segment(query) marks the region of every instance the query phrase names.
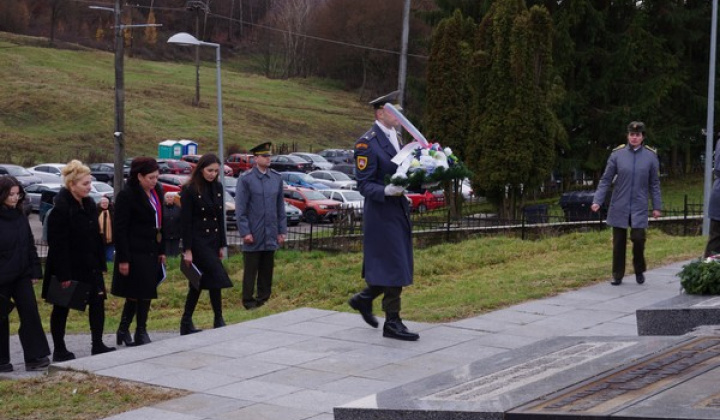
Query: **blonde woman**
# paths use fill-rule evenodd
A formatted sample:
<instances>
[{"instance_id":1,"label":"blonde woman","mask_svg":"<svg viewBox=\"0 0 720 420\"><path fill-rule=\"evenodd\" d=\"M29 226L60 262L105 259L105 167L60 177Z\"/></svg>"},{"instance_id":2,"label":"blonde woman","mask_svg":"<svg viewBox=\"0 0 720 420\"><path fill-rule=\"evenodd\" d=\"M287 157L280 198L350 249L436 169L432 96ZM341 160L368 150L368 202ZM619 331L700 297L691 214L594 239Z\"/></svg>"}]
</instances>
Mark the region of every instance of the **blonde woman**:
<instances>
[{"instance_id":1,"label":"blonde woman","mask_svg":"<svg viewBox=\"0 0 720 420\"><path fill-rule=\"evenodd\" d=\"M99 231L98 214L96 204L90 195L92 178L89 168L77 160L72 160L62 170L64 185L55 197L55 205L46 222L48 226L48 251L42 297L46 298L51 280L54 275L60 283L72 280L86 283L91 286L88 298L88 314L92 340L91 355L114 351L115 347L108 347L102 342L104 328L106 291L103 275L107 270L103 240ZM54 344L53 361L58 362L75 359L75 355L67 349L65 342L65 332L69 308L53 305L50 323L52 336Z\"/></svg>"}]
</instances>

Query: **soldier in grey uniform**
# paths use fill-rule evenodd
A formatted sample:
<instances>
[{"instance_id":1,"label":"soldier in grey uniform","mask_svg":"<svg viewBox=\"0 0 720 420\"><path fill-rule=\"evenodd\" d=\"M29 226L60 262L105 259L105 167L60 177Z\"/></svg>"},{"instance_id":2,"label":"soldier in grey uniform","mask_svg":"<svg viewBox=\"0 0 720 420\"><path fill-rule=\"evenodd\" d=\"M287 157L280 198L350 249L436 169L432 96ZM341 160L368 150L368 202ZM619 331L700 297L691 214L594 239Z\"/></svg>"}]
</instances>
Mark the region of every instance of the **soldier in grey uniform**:
<instances>
[{"instance_id":1,"label":"soldier in grey uniform","mask_svg":"<svg viewBox=\"0 0 720 420\"><path fill-rule=\"evenodd\" d=\"M652 200L652 214L654 218L660 217L662 207L659 174L659 162L655 150L643 144L645 129L644 122L634 121L628 125L627 144L620 145L613 150L608 160L606 168L593 199L592 211L597 212L604 201L607 193L614 179L614 186L606 223L613 227L613 246L612 285L620 285L625 272L627 229L631 229L630 238L633 244L633 263L637 284L643 284L645 280L644 273L646 266L644 251L648 221L648 197Z\"/></svg>"},{"instance_id":2,"label":"soldier in grey uniform","mask_svg":"<svg viewBox=\"0 0 720 420\"><path fill-rule=\"evenodd\" d=\"M255 157L255 166L239 178L236 189L236 212L238 231L243 241L244 268L242 298L244 307L249 310L261 306L270 298L274 264L274 252L284 243L287 232L287 225L283 194L283 184L280 174L270 168L271 143L267 142L250 149ZM257 281L257 295L255 295L255 285Z\"/></svg>"}]
</instances>

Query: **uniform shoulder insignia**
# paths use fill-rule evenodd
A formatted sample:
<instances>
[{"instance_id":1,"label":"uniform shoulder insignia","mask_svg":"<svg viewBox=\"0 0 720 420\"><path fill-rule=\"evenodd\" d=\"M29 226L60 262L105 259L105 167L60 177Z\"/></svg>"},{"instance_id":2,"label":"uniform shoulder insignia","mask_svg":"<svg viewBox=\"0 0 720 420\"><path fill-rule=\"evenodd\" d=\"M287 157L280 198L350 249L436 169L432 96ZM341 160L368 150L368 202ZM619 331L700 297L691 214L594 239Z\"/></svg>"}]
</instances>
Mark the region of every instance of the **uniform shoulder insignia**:
<instances>
[{"instance_id":1,"label":"uniform shoulder insignia","mask_svg":"<svg viewBox=\"0 0 720 420\"><path fill-rule=\"evenodd\" d=\"M357 142L355 146L356 149L366 149L368 148L368 144L364 142Z\"/></svg>"},{"instance_id":2,"label":"uniform shoulder insignia","mask_svg":"<svg viewBox=\"0 0 720 420\"><path fill-rule=\"evenodd\" d=\"M644 145L645 148L654 153L657 154L657 149L654 148L647 145Z\"/></svg>"},{"instance_id":3,"label":"uniform shoulder insignia","mask_svg":"<svg viewBox=\"0 0 720 420\"><path fill-rule=\"evenodd\" d=\"M619 150L627 146L625 145L627 144L622 144L618 146L613 149L613 151Z\"/></svg>"}]
</instances>

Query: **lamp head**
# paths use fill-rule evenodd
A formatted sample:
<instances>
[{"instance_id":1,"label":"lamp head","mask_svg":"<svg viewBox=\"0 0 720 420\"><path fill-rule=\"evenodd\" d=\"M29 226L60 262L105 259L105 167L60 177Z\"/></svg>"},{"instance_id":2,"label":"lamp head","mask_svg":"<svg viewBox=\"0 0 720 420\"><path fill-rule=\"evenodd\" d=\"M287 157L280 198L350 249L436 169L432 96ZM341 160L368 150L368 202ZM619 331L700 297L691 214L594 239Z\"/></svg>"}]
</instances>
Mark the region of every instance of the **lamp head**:
<instances>
[{"instance_id":1,"label":"lamp head","mask_svg":"<svg viewBox=\"0 0 720 420\"><path fill-rule=\"evenodd\" d=\"M201 45L201 41L200 41L191 34L185 32L181 32L174 35L169 38L167 42L180 45L191 46Z\"/></svg>"}]
</instances>

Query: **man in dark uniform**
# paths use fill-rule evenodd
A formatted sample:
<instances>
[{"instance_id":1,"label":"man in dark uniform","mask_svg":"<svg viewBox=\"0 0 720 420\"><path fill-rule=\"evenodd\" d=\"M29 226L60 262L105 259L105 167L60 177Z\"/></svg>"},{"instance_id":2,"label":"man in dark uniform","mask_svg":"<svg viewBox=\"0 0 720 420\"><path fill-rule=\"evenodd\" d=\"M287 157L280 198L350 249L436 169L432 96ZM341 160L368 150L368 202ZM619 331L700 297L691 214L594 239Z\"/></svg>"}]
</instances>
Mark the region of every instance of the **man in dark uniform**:
<instances>
[{"instance_id":1,"label":"man in dark uniform","mask_svg":"<svg viewBox=\"0 0 720 420\"><path fill-rule=\"evenodd\" d=\"M375 109L376 121L372 128L356 141L354 154L357 185L360 193L365 197L364 206L363 246L364 250L363 275L368 286L349 300L349 305L360 312L365 322L374 327L378 327L378 322L372 312L373 299L383 294L382 307L386 315L383 331L384 337L410 341L418 340L419 335L407 329L400 317L402 288L413 282L413 257L409 201L403 195L404 188L393 185L385 185L385 177L396 172L398 166L390 160L400 151L400 144L395 128L399 123L396 117L384 109L384 105L395 100L398 95L397 91L369 102Z\"/></svg>"},{"instance_id":2,"label":"man in dark uniform","mask_svg":"<svg viewBox=\"0 0 720 420\"><path fill-rule=\"evenodd\" d=\"M646 268L644 252L648 222L648 199L650 198L653 206L652 214L654 218L660 217L662 206L659 173L659 161L655 150L643 144L645 129L644 122L634 121L627 126L627 143L616 147L612 152L593 199L591 210L597 212L604 201L610 186L614 185L606 222L609 226L613 226L613 244L612 285L620 285L625 274L627 230L631 229L630 238L633 245L633 264L637 283L642 285L645 281L644 272Z\"/></svg>"},{"instance_id":3,"label":"man in dark uniform","mask_svg":"<svg viewBox=\"0 0 720 420\"><path fill-rule=\"evenodd\" d=\"M270 298L274 264L274 253L284 242L287 231L287 225L283 194L283 182L279 173L270 168L271 142L266 142L249 150L255 155L255 166L250 170L245 172L238 180L236 190L236 212L238 231L243 241L244 271L242 297L245 309L251 309L261 306ZM253 295L257 281L257 297Z\"/></svg>"}]
</instances>

